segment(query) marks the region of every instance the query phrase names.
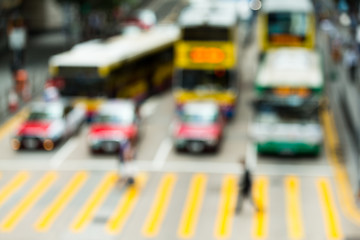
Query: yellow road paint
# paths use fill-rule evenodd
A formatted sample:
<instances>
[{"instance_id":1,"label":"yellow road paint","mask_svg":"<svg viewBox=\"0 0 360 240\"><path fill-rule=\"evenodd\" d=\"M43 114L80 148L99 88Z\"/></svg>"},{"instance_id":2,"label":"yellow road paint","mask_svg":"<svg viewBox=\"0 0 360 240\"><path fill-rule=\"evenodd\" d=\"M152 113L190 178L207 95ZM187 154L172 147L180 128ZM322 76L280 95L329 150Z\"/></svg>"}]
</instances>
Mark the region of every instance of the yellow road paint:
<instances>
[{"instance_id":1,"label":"yellow road paint","mask_svg":"<svg viewBox=\"0 0 360 240\"><path fill-rule=\"evenodd\" d=\"M116 182L118 178L117 174L113 172L111 172L106 174L101 182L92 194L79 213L75 218L75 219L71 225L71 230L74 232L79 232L84 229L87 224L92 220L93 216L93 215L105 199Z\"/></svg>"},{"instance_id":2,"label":"yellow road paint","mask_svg":"<svg viewBox=\"0 0 360 240\"><path fill-rule=\"evenodd\" d=\"M257 211L254 215L254 219L253 228L252 234L254 239L265 239L267 234L268 226L268 213L267 209L268 201L268 192L267 194L268 186L268 179L265 177L260 177L255 180L253 188L253 192L255 201L257 206L261 208L261 211Z\"/></svg>"},{"instance_id":3,"label":"yellow road paint","mask_svg":"<svg viewBox=\"0 0 360 240\"><path fill-rule=\"evenodd\" d=\"M191 238L195 232L195 228L197 223L205 192L206 183L208 178L203 174L196 174L192 179L189 192L187 197L186 204L184 208L178 232L179 237L184 238Z\"/></svg>"},{"instance_id":4,"label":"yellow road paint","mask_svg":"<svg viewBox=\"0 0 360 240\"><path fill-rule=\"evenodd\" d=\"M43 213L35 225L36 230L39 231L46 231L51 225L59 214L64 208L66 205L73 197L83 184L88 177L88 174L85 172L78 172L71 180L63 190L52 203Z\"/></svg>"},{"instance_id":5,"label":"yellow road paint","mask_svg":"<svg viewBox=\"0 0 360 240\"><path fill-rule=\"evenodd\" d=\"M147 238L154 237L158 234L160 227L162 223L169 204L170 200L177 177L173 174L166 174L162 179L158 189L157 188L156 197L152 204L151 211L148 216L143 229L143 233Z\"/></svg>"},{"instance_id":6,"label":"yellow road paint","mask_svg":"<svg viewBox=\"0 0 360 240\"><path fill-rule=\"evenodd\" d=\"M107 224L106 228L109 233L113 234L121 232L125 223L136 204L139 198L141 191L143 188L148 178L146 174L142 173L135 179L135 184L127 189L124 195L121 199L113 215L107 223Z\"/></svg>"},{"instance_id":7,"label":"yellow road paint","mask_svg":"<svg viewBox=\"0 0 360 240\"><path fill-rule=\"evenodd\" d=\"M336 183L337 194L340 202L340 206L342 210L346 217L354 223L360 226L360 210L357 206L351 187L348 175L346 170L344 166L340 163L337 155L336 154L336 147L339 146L339 141L334 122L334 119L331 113L327 109L322 112L321 118L322 117L323 126L325 134L325 140L327 148L326 151L329 161L332 166L334 170Z\"/></svg>"},{"instance_id":8,"label":"yellow road paint","mask_svg":"<svg viewBox=\"0 0 360 240\"><path fill-rule=\"evenodd\" d=\"M1 225L1 230L4 231L11 231L21 219L27 212L44 193L50 187L57 177L57 174L54 172L49 172L38 182L26 196L5 218Z\"/></svg>"},{"instance_id":9,"label":"yellow road paint","mask_svg":"<svg viewBox=\"0 0 360 240\"><path fill-rule=\"evenodd\" d=\"M288 227L289 235L290 239L302 239L304 235L303 224L301 213L300 194L300 189L299 191L300 185L299 187L300 183L298 178L293 176L289 176L291 177L286 177L285 182L285 188L286 192L285 193L286 203L287 215Z\"/></svg>"},{"instance_id":10,"label":"yellow road paint","mask_svg":"<svg viewBox=\"0 0 360 240\"><path fill-rule=\"evenodd\" d=\"M27 172L21 171L23 172L19 172L6 186L4 186L0 192L0 206L4 204L4 202L8 199L21 187L22 187L29 177L29 173Z\"/></svg>"},{"instance_id":11,"label":"yellow road paint","mask_svg":"<svg viewBox=\"0 0 360 240\"><path fill-rule=\"evenodd\" d=\"M329 181L325 178L319 178L317 181L317 186L319 195L320 203L322 209L325 225L326 233L328 237L328 239L342 239L342 228L339 220L338 215L333 198Z\"/></svg>"},{"instance_id":12,"label":"yellow road paint","mask_svg":"<svg viewBox=\"0 0 360 240\"><path fill-rule=\"evenodd\" d=\"M25 120L28 114L28 110L26 109L24 109L20 111L11 118L0 127L0 140L2 139L7 135L16 127L22 122Z\"/></svg>"},{"instance_id":13,"label":"yellow road paint","mask_svg":"<svg viewBox=\"0 0 360 240\"><path fill-rule=\"evenodd\" d=\"M220 239L227 238L230 236L236 200L237 192L238 194L237 187L237 178L233 175L229 175L224 178L222 186L220 203L219 204L219 211L217 217L215 228L215 234L216 238Z\"/></svg>"}]
</instances>

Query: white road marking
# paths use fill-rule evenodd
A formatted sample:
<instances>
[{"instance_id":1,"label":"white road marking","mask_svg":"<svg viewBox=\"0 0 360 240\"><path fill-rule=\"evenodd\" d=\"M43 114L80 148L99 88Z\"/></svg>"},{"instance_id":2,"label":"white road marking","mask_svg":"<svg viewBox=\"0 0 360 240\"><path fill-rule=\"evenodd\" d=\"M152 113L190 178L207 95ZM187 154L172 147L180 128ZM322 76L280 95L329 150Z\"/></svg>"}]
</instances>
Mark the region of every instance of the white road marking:
<instances>
[{"instance_id":1,"label":"white road marking","mask_svg":"<svg viewBox=\"0 0 360 240\"><path fill-rule=\"evenodd\" d=\"M172 142L170 138L168 137L167 136L161 143L155 156L153 160L153 168L156 170L161 170L164 166L166 162L166 159L172 147Z\"/></svg>"},{"instance_id":2,"label":"white road marking","mask_svg":"<svg viewBox=\"0 0 360 240\"><path fill-rule=\"evenodd\" d=\"M248 142L246 146L246 160L249 168L255 170L257 166L257 152L255 144L251 142Z\"/></svg>"},{"instance_id":3,"label":"white road marking","mask_svg":"<svg viewBox=\"0 0 360 240\"><path fill-rule=\"evenodd\" d=\"M152 115L155 111L155 110L159 104L159 98L153 98L148 100L141 106L140 110L140 114L141 118L147 118Z\"/></svg>"},{"instance_id":4,"label":"white road marking","mask_svg":"<svg viewBox=\"0 0 360 240\"><path fill-rule=\"evenodd\" d=\"M53 168L58 168L63 162L77 146L79 142L79 139L77 138L70 138L66 143L50 160L50 166Z\"/></svg>"},{"instance_id":5,"label":"white road marking","mask_svg":"<svg viewBox=\"0 0 360 240\"><path fill-rule=\"evenodd\" d=\"M220 162L208 161L204 162L182 161L174 161L166 162L160 169L156 168L150 159L143 159L141 160L136 160L136 164L139 171L152 172L164 172L187 173L200 173L198 172L209 174L235 174L237 175L242 173L242 168L240 167L238 162ZM287 176L292 175L309 177L326 176L330 177L334 175L332 169L329 165L317 165L285 164L258 164L257 168L252 172L256 175L277 176ZM72 159L72 161L67 161L60 165L56 170L61 171L113 171L117 169L117 161L114 159L105 159L96 159L99 161L79 159ZM48 171L47 160L28 161L24 160L19 161L9 160L0 160L0 167L1 171L14 171L23 170Z\"/></svg>"}]
</instances>

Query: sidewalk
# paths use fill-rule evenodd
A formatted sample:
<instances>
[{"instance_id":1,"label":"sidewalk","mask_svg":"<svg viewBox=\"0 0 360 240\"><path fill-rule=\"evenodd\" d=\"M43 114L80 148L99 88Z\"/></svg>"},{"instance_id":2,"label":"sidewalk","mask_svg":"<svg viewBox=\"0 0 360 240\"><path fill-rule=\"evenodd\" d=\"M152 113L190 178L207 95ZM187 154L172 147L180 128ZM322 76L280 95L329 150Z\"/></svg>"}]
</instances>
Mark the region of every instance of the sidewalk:
<instances>
[{"instance_id":1,"label":"sidewalk","mask_svg":"<svg viewBox=\"0 0 360 240\"><path fill-rule=\"evenodd\" d=\"M322 55L324 66L325 79L329 104L334 116L336 127L338 131L339 139L341 148L339 154L345 166L348 173L350 183L354 194L358 191L360 180L359 146L360 126L360 94L359 81L354 84L351 80L348 72L342 61L336 63L332 58L330 50L331 39L328 34L320 30L319 29L318 38L319 45L318 48ZM345 27L336 25L337 29L342 39L349 40L350 36L349 30Z\"/></svg>"}]
</instances>

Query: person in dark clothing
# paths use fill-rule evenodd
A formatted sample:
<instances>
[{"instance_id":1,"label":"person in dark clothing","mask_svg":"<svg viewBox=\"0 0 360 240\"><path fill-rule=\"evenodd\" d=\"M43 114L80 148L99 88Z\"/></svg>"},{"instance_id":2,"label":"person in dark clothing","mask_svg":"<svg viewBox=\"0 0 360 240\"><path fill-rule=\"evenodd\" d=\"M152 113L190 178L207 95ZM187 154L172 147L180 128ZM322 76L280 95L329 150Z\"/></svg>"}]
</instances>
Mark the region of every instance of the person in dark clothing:
<instances>
[{"instance_id":1,"label":"person in dark clothing","mask_svg":"<svg viewBox=\"0 0 360 240\"><path fill-rule=\"evenodd\" d=\"M260 210L259 209L256 205L252 195L252 175L249 169L246 165L245 159L244 158L240 160L240 162L244 170L242 177L239 180L238 196L236 206L236 213L240 213L242 209L243 203L245 199L248 199L253 206L258 212Z\"/></svg>"}]
</instances>

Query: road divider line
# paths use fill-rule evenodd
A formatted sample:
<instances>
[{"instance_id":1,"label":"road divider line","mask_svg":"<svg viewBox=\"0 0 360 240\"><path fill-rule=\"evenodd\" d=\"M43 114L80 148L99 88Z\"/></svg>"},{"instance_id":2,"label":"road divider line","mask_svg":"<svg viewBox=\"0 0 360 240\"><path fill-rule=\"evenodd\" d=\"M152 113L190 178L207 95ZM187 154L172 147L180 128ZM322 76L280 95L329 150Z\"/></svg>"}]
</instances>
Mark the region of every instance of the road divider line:
<instances>
[{"instance_id":1,"label":"road divider line","mask_svg":"<svg viewBox=\"0 0 360 240\"><path fill-rule=\"evenodd\" d=\"M321 178L317 179L317 188L324 220L326 233L328 238L333 240L338 239L343 239L342 230L338 215L334 201L333 196L331 189L329 180L325 178Z\"/></svg>"},{"instance_id":2,"label":"road divider line","mask_svg":"<svg viewBox=\"0 0 360 240\"><path fill-rule=\"evenodd\" d=\"M4 204L17 190L21 188L28 179L29 177L29 173L24 171L21 171L5 186L1 189L0 194L0 206Z\"/></svg>"},{"instance_id":3,"label":"road divider line","mask_svg":"<svg viewBox=\"0 0 360 240\"><path fill-rule=\"evenodd\" d=\"M185 206L183 212L180 224L178 231L179 238L190 238L194 235L197 222L198 222L199 215L203 201L206 185L207 180L207 176L203 174L196 174L192 179Z\"/></svg>"},{"instance_id":4,"label":"road divider line","mask_svg":"<svg viewBox=\"0 0 360 240\"><path fill-rule=\"evenodd\" d=\"M172 147L172 142L170 138L168 137L167 136L161 143L155 156L153 160L153 165L154 169L159 170L161 170L164 166L166 162L166 159Z\"/></svg>"},{"instance_id":5,"label":"road divider line","mask_svg":"<svg viewBox=\"0 0 360 240\"><path fill-rule=\"evenodd\" d=\"M78 138L71 138L66 142L64 146L62 146L50 160L50 166L53 168L58 168L62 163L78 145L79 141Z\"/></svg>"},{"instance_id":6,"label":"road divider line","mask_svg":"<svg viewBox=\"0 0 360 240\"><path fill-rule=\"evenodd\" d=\"M170 200L177 178L175 174L168 173L163 177L155 195L156 197L152 204L151 210L144 225L143 230L143 235L148 238L155 237L158 233L168 207Z\"/></svg>"},{"instance_id":7,"label":"road divider line","mask_svg":"<svg viewBox=\"0 0 360 240\"><path fill-rule=\"evenodd\" d=\"M71 230L74 232L78 232L82 231L85 227L92 219L94 214L100 206L107 196L115 184L118 179L118 178L117 174L113 172L108 172L104 177L96 189L95 189L90 197L78 214L75 218L71 225Z\"/></svg>"},{"instance_id":8,"label":"road divider line","mask_svg":"<svg viewBox=\"0 0 360 240\"><path fill-rule=\"evenodd\" d=\"M236 200L237 192L238 194L237 187L237 177L234 175L229 175L224 178L222 185L221 195L218 214L216 219L215 232L215 237L218 239L222 239L230 237L232 226L232 222L234 214Z\"/></svg>"},{"instance_id":9,"label":"road divider line","mask_svg":"<svg viewBox=\"0 0 360 240\"><path fill-rule=\"evenodd\" d=\"M293 176L285 177L285 193L287 216L288 227L289 239L302 239L304 235L303 222L301 213L300 188L300 183L298 178Z\"/></svg>"},{"instance_id":10,"label":"road divider line","mask_svg":"<svg viewBox=\"0 0 360 240\"><path fill-rule=\"evenodd\" d=\"M255 143L249 142L248 142L246 146L246 160L249 167L253 169L256 169L257 163L257 147Z\"/></svg>"},{"instance_id":11,"label":"road divider line","mask_svg":"<svg viewBox=\"0 0 360 240\"><path fill-rule=\"evenodd\" d=\"M142 188L143 189L148 178L147 174L141 173L135 180L135 184L127 189L124 195L121 199L109 221L107 223L106 228L109 234L116 234L121 232L126 222L137 203L139 199Z\"/></svg>"},{"instance_id":12,"label":"road divider line","mask_svg":"<svg viewBox=\"0 0 360 240\"><path fill-rule=\"evenodd\" d=\"M56 218L64 208L71 200L75 195L88 177L88 173L83 171L77 173L52 203L43 213L35 225L35 229L42 232L47 230L55 220Z\"/></svg>"},{"instance_id":13,"label":"road divider line","mask_svg":"<svg viewBox=\"0 0 360 240\"><path fill-rule=\"evenodd\" d=\"M326 143L326 153L328 157L330 163L334 170L336 183L337 195L339 199L341 208L346 217L354 223L360 226L360 210L357 206L346 169L343 164L341 164L336 153L337 147L339 147L339 141L334 120L334 118L329 110L325 109L321 114L325 136L324 138Z\"/></svg>"},{"instance_id":14,"label":"road divider line","mask_svg":"<svg viewBox=\"0 0 360 240\"><path fill-rule=\"evenodd\" d=\"M23 109L17 113L2 125L2 127L0 127L0 140L2 139L8 134L17 126L26 119L26 118L28 114L28 110L25 108Z\"/></svg>"},{"instance_id":15,"label":"road divider line","mask_svg":"<svg viewBox=\"0 0 360 240\"><path fill-rule=\"evenodd\" d=\"M31 190L22 200L5 218L1 225L1 230L5 232L11 231L17 224L27 212L47 190L53 183L56 179L58 175L54 172L48 172Z\"/></svg>"},{"instance_id":16,"label":"road divider line","mask_svg":"<svg viewBox=\"0 0 360 240\"><path fill-rule=\"evenodd\" d=\"M254 215L253 222L253 229L252 234L254 239L265 239L267 235L268 227L268 216L269 212L268 207L268 179L265 177L259 177L255 179L253 189L254 198L255 200L255 204L262 210L260 211L256 211Z\"/></svg>"}]
</instances>

